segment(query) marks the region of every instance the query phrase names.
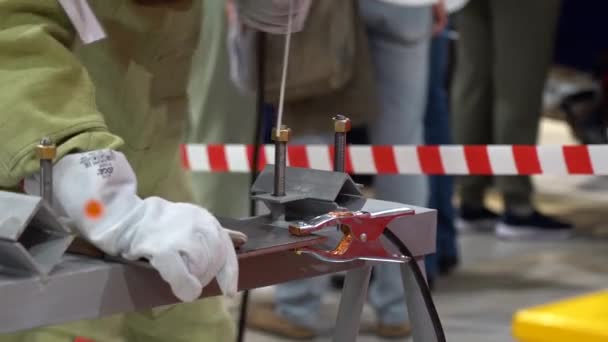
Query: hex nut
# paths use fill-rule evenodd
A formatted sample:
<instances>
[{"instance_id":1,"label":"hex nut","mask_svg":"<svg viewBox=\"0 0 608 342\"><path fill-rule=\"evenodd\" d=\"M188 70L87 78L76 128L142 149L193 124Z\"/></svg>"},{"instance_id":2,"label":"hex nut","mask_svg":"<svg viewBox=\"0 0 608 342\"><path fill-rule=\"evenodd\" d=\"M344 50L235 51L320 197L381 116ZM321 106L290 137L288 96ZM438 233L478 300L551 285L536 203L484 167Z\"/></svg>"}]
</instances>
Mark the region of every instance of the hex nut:
<instances>
[{"instance_id":1,"label":"hex nut","mask_svg":"<svg viewBox=\"0 0 608 342\"><path fill-rule=\"evenodd\" d=\"M350 119L342 115L339 115L333 118L334 122L334 131L337 133L346 133L350 132L352 124Z\"/></svg>"},{"instance_id":2,"label":"hex nut","mask_svg":"<svg viewBox=\"0 0 608 342\"><path fill-rule=\"evenodd\" d=\"M273 141L286 142L290 141L291 133L291 129L288 128L284 126L279 130L279 133L277 137L277 133L276 128L272 128L272 137Z\"/></svg>"},{"instance_id":3,"label":"hex nut","mask_svg":"<svg viewBox=\"0 0 608 342\"><path fill-rule=\"evenodd\" d=\"M55 145L38 145L36 149L37 155L39 159L46 160L53 160L56 158L57 152Z\"/></svg>"}]
</instances>

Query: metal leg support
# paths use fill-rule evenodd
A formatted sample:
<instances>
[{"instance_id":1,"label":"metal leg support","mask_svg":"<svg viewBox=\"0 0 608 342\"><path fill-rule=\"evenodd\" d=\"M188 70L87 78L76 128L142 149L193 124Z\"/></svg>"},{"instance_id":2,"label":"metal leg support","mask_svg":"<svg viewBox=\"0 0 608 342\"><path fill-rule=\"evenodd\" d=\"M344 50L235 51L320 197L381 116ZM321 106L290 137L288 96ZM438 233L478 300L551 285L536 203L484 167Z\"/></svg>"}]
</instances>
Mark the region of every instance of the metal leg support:
<instances>
[{"instance_id":1,"label":"metal leg support","mask_svg":"<svg viewBox=\"0 0 608 342\"><path fill-rule=\"evenodd\" d=\"M356 340L359 330L362 311L367 298L367 294L372 267L370 266L364 266L364 267L347 272L341 297L337 320L334 332L333 342L352 342Z\"/></svg>"},{"instance_id":2,"label":"metal leg support","mask_svg":"<svg viewBox=\"0 0 608 342\"><path fill-rule=\"evenodd\" d=\"M424 262L417 263L415 260L400 265L405 291L406 301L412 328L413 342L445 342L445 337L433 305L429 305L430 297L422 269Z\"/></svg>"}]
</instances>

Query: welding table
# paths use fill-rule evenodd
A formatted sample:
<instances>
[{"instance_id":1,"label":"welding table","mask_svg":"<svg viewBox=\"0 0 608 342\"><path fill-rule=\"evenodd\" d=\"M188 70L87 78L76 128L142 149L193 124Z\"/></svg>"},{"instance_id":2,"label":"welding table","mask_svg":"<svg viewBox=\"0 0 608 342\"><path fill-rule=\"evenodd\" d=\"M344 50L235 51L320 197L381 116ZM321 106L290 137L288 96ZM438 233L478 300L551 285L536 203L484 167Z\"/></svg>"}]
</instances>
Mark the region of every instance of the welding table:
<instances>
[{"instance_id":1,"label":"welding table","mask_svg":"<svg viewBox=\"0 0 608 342\"><path fill-rule=\"evenodd\" d=\"M63 260L46 279L29 276L7 276L0 273L0 332L12 332L31 328L148 309L159 306L179 303L168 286L152 268L73 255L65 255ZM245 232L249 237L249 242L239 250L239 263L240 267L239 290L249 290L299 279L312 277L365 267L374 263L360 261L341 263L327 263L306 255L298 255L293 252L294 248L324 243L325 238L321 236L293 237L285 230L266 225L254 217L246 220L220 219L223 226ZM435 228L436 214L433 210L414 207L417 214L403 218L389 226L410 249L423 270L423 256L435 252ZM203 290L203 298L221 294L214 282Z\"/></svg>"}]
</instances>

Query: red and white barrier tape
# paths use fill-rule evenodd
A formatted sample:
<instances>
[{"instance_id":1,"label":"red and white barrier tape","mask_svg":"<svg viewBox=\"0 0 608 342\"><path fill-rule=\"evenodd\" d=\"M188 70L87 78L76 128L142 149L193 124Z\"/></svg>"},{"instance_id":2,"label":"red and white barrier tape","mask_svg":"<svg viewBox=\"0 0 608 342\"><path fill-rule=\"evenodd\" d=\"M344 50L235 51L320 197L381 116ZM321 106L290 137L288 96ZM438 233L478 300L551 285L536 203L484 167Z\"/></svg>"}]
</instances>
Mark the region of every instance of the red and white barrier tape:
<instances>
[{"instance_id":1,"label":"red and white barrier tape","mask_svg":"<svg viewBox=\"0 0 608 342\"><path fill-rule=\"evenodd\" d=\"M535 146L513 145L479 145L411 146L401 145L387 146L351 145L347 147L346 162L346 171L352 174L406 174L451 175L536 175L540 174L563 175L608 175L608 145L576 145L568 146L546 145ZM253 147L245 145L211 145L191 144L182 146L182 161L185 168L195 172L234 173L250 173L253 156ZM323 145L288 145L288 166L328 170L333 170L333 146ZM258 169L274 162L274 145L265 145L260 150Z\"/></svg>"}]
</instances>

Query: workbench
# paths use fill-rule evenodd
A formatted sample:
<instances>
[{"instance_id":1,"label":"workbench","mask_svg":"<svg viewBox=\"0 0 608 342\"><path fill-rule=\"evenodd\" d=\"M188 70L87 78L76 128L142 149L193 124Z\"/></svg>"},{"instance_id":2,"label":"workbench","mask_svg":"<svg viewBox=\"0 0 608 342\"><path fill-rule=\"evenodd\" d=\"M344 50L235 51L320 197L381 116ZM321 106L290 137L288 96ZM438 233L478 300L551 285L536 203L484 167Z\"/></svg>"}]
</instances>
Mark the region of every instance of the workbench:
<instances>
[{"instance_id":1,"label":"workbench","mask_svg":"<svg viewBox=\"0 0 608 342\"><path fill-rule=\"evenodd\" d=\"M96 318L114 314L138 311L160 306L179 303L177 299L156 271L142 263L127 263L66 254L60 264L46 277L32 276L0 275L0 333L11 332L42 326ZM242 231L248 235L249 241L238 252L240 268L239 290L248 290L295 280L366 267L374 263L366 261L356 261L340 263L323 262L309 255L299 255L293 252L295 248L328 243L326 237L321 235L302 237L291 236L287 230L266 225L261 217L242 220L219 219L224 227ZM403 217L388 226L409 248L423 270L423 257L435 252L435 232L436 214L434 210L412 207L417 214ZM221 294L214 282L203 290L203 298Z\"/></svg>"}]
</instances>

